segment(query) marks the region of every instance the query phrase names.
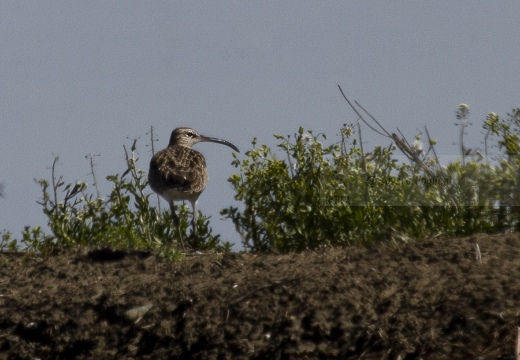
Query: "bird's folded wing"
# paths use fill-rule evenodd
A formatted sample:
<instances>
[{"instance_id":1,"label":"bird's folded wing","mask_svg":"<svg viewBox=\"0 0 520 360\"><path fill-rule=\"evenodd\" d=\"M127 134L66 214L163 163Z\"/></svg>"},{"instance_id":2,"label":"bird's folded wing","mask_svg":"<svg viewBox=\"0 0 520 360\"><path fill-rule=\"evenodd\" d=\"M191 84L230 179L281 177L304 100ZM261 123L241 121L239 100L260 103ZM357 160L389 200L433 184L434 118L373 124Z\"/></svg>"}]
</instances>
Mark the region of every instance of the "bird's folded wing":
<instances>
[{"instance_id":1,"label":"bird's folded wing","mask_svg":"<svg viewBox=\"0 0 520 360\"><path fill-rule=\"evenodd\" d=\"M155 183L160 183L163 187L177 190L183 192L198 192L203 190L206 174L205 161L202 155L187 148L177 148L175 152L170 149L166 149L162 152L156 154L152 160L150 166L155 168L153 172L157 178Z\"/></svg>"}]
</instances>

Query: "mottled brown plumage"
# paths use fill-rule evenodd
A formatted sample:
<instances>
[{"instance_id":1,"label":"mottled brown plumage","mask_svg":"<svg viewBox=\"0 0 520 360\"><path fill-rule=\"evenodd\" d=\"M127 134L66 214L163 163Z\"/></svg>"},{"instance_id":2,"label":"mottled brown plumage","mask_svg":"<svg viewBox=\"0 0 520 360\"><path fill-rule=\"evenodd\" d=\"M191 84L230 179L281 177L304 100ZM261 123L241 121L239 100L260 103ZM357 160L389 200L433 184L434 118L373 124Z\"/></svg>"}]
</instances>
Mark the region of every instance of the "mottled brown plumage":
<instances>
[{"instance_id":1,"label":"mottled brown plumage","mask_svg":"<svg viewBox=\"0 0 520 360\"><path fill-rule=\"evenodd\" d=\"M200 135L195 130L185 127L180 127L173 130L168 147L154 155L150 163L150 167L148 176L150 188L169 202L174 223L178 229L182 247L184 248L182 237L179 226L180 221L175 212L173 202L183 200L191 201L193 212L192 223L193 233L196 234L196 207L198 198L207 185L208 177L205 159L203 155L190 147L199 142L213 142L226 145L239 152L238 148L234 145L224 140Z\"/></svg>"},{"instance_id":2,"label":"mottled brown plumage","mask_svg":"<svg viewBox=\"0 0 520 360\"><path fill-rule=\"evenodd\" d=\"M184 200L192 195L201 193L206 186L208 177L205 160L201 153L187 147L175 146L171 146L154 155L150 164L149 182L152 189L156 192L163 196L168 194L174 200Z\"/></svg>"}]
</instances>

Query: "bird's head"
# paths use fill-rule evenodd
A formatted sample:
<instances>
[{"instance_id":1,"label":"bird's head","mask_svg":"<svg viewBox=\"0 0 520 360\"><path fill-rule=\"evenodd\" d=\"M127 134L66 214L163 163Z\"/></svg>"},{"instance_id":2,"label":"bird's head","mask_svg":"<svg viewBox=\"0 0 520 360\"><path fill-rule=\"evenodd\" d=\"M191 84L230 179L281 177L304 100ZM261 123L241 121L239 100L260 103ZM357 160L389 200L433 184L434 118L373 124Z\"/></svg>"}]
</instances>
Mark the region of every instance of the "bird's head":
<instances>
[{"instance_id":1,"label":"bird's head","mask_svg":"<svg viewBox=\"0 0 520 360\"><path fill-rule=\"evenodd\" d=\"M207 137L199 134L198 132L191 128L185 127L178 127L172 131L169 144L168 146L182 146L191 148L195 144L201 142L210 142L219 143L228 146L234 150L240 152L238 148L234 145L228 141L216 138L211 137Z\"/></svg>"}]
</instances>

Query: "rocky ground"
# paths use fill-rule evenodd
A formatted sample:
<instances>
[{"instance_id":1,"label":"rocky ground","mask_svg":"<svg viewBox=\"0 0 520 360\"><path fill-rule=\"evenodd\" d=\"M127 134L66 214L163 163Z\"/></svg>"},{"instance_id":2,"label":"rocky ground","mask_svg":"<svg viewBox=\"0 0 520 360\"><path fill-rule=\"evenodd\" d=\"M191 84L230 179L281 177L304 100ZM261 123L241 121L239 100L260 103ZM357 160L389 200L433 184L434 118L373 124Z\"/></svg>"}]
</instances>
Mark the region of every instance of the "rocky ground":
<instances>
[{"instance_id":1,"label":"rocky ground","mask_svg":"<svg viewBox=\"0 0 520 360\"><path fill-rule=\"evenodd\" d=\"M84 250L43 258L0 253L0 358L4 359L176 359L514 359L520 323L520 238L519 233L495 236L481 235L458 239L433 239L414 244L380 243L366 247L353 247L284 255L235 253L186 256L181 262L172 263L153 254L104 250ZM481 258L477 258L477 243Z\"/></svg>"}]
</instances>

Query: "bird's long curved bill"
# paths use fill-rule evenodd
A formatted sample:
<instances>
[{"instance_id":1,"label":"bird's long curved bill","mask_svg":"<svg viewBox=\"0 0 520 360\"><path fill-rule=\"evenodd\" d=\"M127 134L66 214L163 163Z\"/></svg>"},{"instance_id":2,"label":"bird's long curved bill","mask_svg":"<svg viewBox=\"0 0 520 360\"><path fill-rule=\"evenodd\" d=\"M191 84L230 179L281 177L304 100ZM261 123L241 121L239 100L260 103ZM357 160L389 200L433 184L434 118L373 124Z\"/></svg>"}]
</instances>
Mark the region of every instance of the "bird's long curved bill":
<instances>
[{"instance_id":1,"label":"bird's long curved bill","mask_svg":"<svg viewBox=\"0 0 520 360\"><path fill-rule=\"evenodd\" d=\"M205 136L199 141L204 142L212 142L222 144L227 146L239 153L240 152L238 148L236 146L229 142L225 140L220 139L211 137L205 137Z\"/></svg>"}]
</instances>

